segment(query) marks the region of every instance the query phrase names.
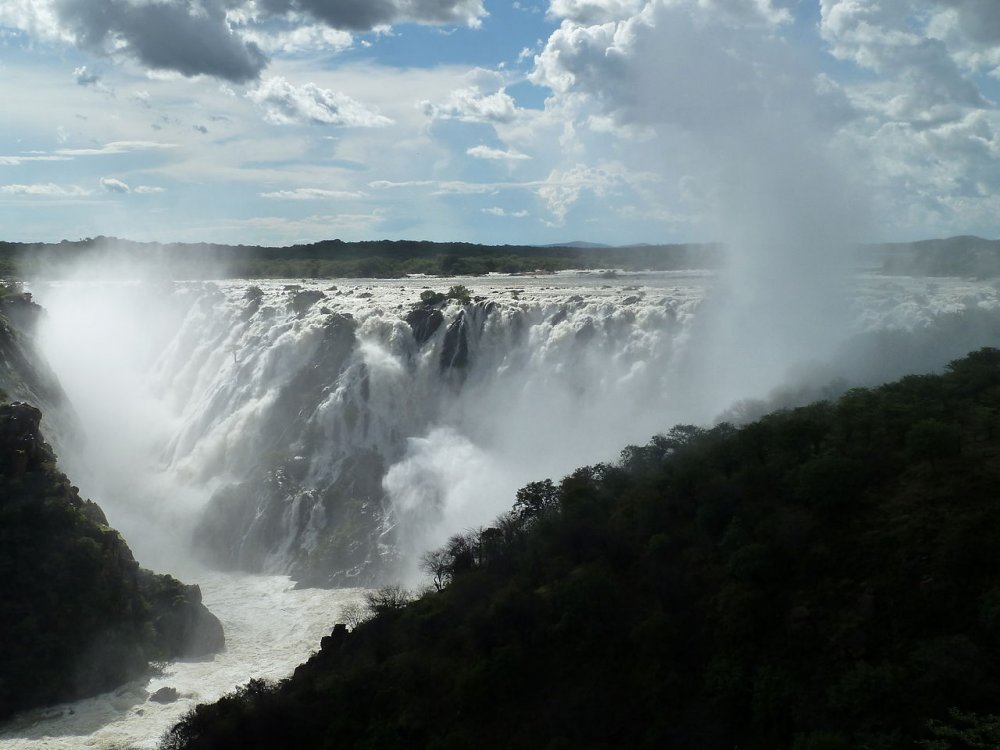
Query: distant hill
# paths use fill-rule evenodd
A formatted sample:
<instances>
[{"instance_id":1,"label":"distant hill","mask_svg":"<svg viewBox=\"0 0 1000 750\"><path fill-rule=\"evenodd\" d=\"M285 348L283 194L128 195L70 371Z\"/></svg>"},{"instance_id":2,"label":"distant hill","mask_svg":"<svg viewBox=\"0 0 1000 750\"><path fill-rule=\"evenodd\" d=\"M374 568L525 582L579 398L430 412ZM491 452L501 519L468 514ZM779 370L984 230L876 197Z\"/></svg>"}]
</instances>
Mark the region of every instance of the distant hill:
<instances>
[{"instance_id":1,"label":"distant hill","mask_svg":"<svg viewBox=\"0 0 1000 750\"><path fill-rule=\"evenodd\" d=\"M920 276L954 276L974 278L991 278L1000 276L1000 240L989 240L974 236L958 236L953 238L928 240L905 243L892 243L875 246L872 251L881 261L881 269L884 273Z\"/></svg>"},{"instance_id":2,"label":"distant hill","mask_svg":"<svg viewBox=\"0 0 1000 750\"><path fill-rule=\"evenodd\" d=\"M591 249L600 248L608 248L612 246L606 244L583 241L577 241L549 244L540 246L546 248L555 248L559 247Z\"/></svg>"}]
</instances>

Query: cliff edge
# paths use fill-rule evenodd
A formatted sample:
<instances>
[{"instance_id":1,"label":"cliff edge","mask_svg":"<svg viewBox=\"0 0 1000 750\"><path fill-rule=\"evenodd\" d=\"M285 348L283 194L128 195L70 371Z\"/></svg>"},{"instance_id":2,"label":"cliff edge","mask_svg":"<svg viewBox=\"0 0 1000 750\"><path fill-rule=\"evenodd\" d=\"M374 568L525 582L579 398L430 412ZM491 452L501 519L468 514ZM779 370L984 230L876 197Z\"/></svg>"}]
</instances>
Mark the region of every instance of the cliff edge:
<instances>
[{"instance_id":1,"label":"cliff edge","mask_svg":"<svg viewBox=\"0 0 1000 750\"><path fill-rule=\"evenodd\" d=\"M117 686L148 671L152 661L209 655L225 648L222 624L201 602L200 588L140 568L127 544L109 524L98 504L84 499L57 466L55 453L41 432L42 411L25 401L7 402L10 397L33 398L48 406L64 402L61 386L33 345L32 330L40 311L27 294L0 298L0 645L0 720L19 710L92 695Z\"/></svg>"}]
</instances>

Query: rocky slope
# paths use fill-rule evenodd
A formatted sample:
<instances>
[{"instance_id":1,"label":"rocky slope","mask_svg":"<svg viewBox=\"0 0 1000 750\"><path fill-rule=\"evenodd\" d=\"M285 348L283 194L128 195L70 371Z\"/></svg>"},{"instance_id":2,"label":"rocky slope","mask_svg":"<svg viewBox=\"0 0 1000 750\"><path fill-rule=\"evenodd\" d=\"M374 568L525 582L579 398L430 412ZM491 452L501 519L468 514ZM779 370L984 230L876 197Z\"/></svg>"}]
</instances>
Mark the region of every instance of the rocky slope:
<instances>
[{"instance_id":1,"label":"rocky slope","mask_svg":"<svg viewBox=\"0 0 1000 750\"><path fill-rule=\"evenodd\" d=\"M67 415L71 412L64 392L56 377L45 360L36 350L33 344L35 332L44 312L40 306L33 302L31 294L21 292L18 285L0 285L0 400L24 401L36 405L47 415L47 422L58 412Z\"/></svg>"},{"instance_id":2,"label":"rocky slope","mask_svg":"<svg viewBox=\"0 0 1000 750\"><path fill-rule=\"evenodd\" d=\"M5 403L10 394L52 405L64 399L57 382L32 347L31 328L40 311L25 294L0 300L0 455L0 719L22 709L95 694L147 672L152 661L209 655L222 649L225 643L221 623L202 605L199 587L185 585L172 577L141 569L123 539L108 523L98 504L84 499L56 465L56 456L40 430L42 411L26 402Z\"/></svg>"}]
</instances>

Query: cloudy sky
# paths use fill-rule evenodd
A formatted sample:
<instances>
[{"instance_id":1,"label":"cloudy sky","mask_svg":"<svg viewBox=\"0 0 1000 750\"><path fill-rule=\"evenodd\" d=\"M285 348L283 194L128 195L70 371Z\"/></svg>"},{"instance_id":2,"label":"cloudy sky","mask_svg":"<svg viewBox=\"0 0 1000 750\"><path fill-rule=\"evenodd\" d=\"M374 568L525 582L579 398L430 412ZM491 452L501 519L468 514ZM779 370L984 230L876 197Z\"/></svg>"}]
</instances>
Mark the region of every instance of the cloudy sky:
<instances>
[{"instance_id":1,"label":"cloudy sky","mask_svg":"<svg viewBox=\"0 0 1000 750\"><path fill-rule=\"evenodd\" d=\"M820 231L819 214L867 239L891 240L970 233L1000 236L1000 3L996 0L186 0L0 0L0 223L2 239L48 241L105 234L140 239L284 244L328 238L404 238L506 243L586 240L615 243L722 239L735 226L793 222L810 215L799 232Z\"/></svg>"}]
</instances>

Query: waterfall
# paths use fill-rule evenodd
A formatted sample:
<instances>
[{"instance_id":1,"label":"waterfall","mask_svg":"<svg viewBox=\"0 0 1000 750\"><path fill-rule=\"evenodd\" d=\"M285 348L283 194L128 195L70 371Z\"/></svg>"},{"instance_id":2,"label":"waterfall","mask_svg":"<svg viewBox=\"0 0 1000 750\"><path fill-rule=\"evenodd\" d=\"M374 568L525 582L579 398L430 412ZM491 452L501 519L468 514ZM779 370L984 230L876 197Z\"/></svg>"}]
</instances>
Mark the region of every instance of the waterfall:
<instances>
[{"instance_id":1,"label":"waterfall","mask_svg":"<svg viewBox=\"0 0 1000 750\"><path fill-rule=\"evenodd\" d=\"M516 489L529 481L560 476L585 463L614 459L624 444L641 442L679 422L709 422L730 405L693 397L708 374L696 372L700 325L713 275L688 272L604 278L597 274L465 279L477 296L468 304L420 305L420 292L427 286L445 290L452 281L420 279L354 282L82 283L37 284L36 297L49 311L40 339L89 436L86 444L62 458L84 491L98 498L144 562L177 571L189 542L203 559L221 568L289 574L305 585L362 585L407 574L423 550L466 528L488 523L511 504ZM767 399L771 388L785 385L786 402L810 398L837 376L860 384L891 378L914 366L928 370L998 337L997 291L987 284L864 277L851 294L853 327L831 362L777 362L780 377L741 395ZM741 362L712 356L713 367L727 367L726 381L739 383ZM890 340L897 356L889 362L883 355Z\"/></svg>"}]
</instances>

